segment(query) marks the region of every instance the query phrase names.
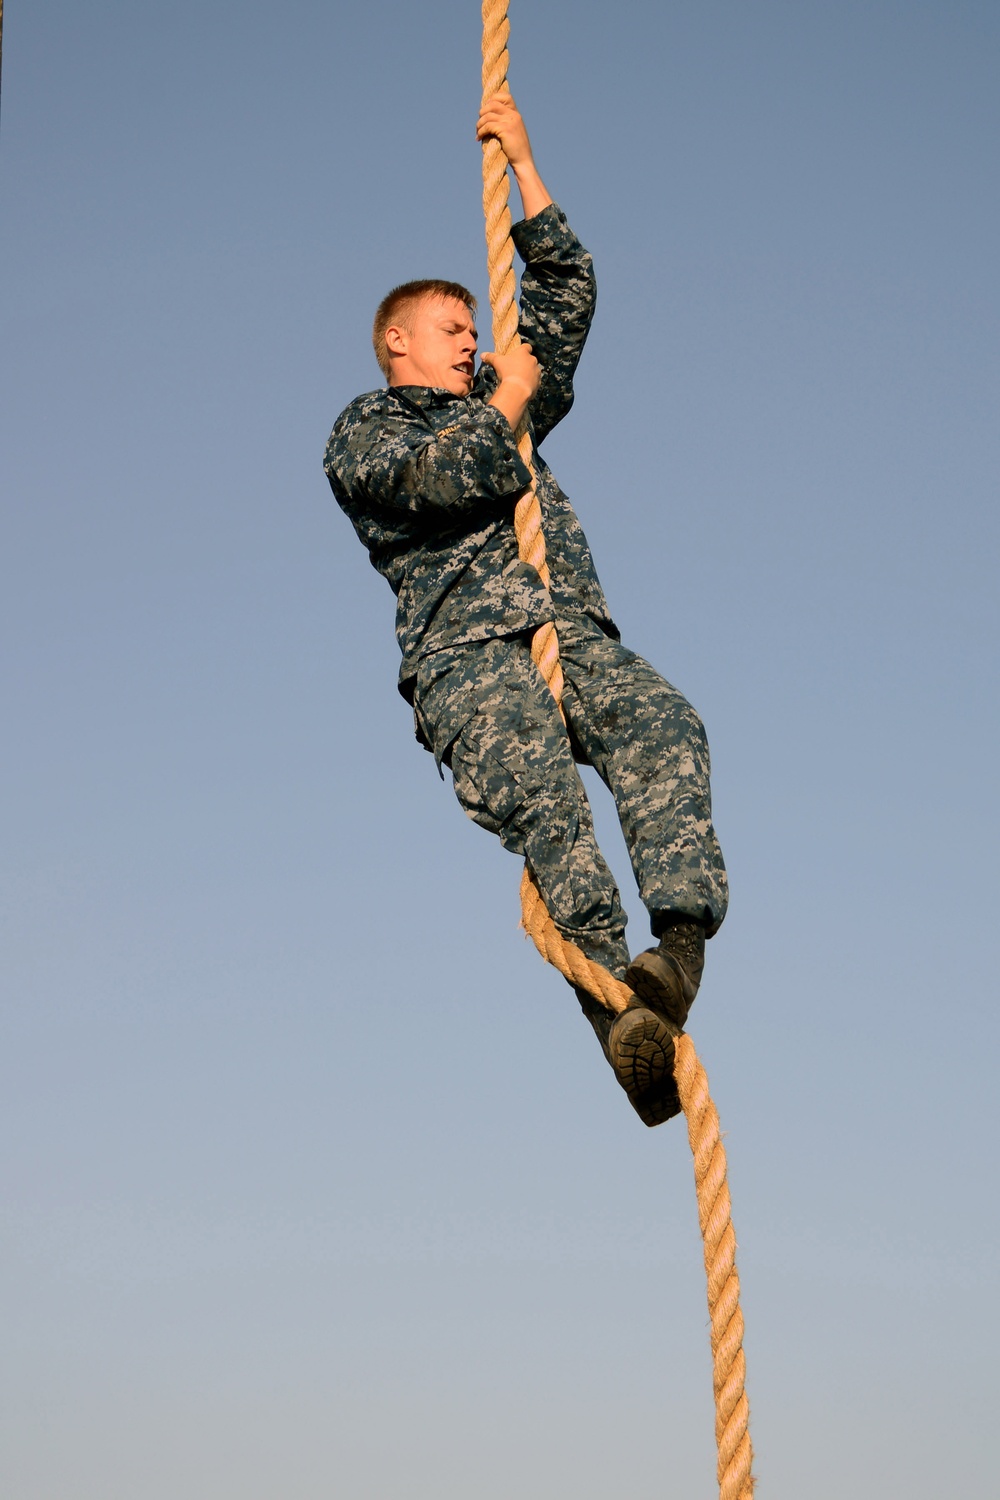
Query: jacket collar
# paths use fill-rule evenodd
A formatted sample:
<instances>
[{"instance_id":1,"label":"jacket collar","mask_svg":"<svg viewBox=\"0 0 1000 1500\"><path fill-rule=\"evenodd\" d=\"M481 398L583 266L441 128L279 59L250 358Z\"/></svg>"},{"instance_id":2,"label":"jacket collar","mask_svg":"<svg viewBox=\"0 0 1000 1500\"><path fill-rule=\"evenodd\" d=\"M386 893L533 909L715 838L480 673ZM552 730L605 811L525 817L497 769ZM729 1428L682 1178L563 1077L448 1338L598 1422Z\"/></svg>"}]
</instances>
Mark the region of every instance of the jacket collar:
<instances>
[{"instance_id":1,"label":"jacket collar","mask_svg":"<svg viewBox=\"0 0 1000 1500\"><path fill-rule=\"evenodd\" d=\"M386 388L387 397L396 397L405 403L423 410L438 410L452 403L467 400L469 397L460 397L443 388L408 385L401 385ZM495 371L491 365L481 365L476 375L470 395L481 399L494 391L499 381Z\"/></svg>"},{"instance_id":2,"label":"jacket collar","mask_svg":"<svg viewBox=\"0 0 1000 1500\"><path fill-rule=\"evenodd\" d=\"M389 399L397 398L406 404L424 409L436 409L456 401L464 399L442 388L403 385L386 388Z\"/></svg>"}]
</instances>

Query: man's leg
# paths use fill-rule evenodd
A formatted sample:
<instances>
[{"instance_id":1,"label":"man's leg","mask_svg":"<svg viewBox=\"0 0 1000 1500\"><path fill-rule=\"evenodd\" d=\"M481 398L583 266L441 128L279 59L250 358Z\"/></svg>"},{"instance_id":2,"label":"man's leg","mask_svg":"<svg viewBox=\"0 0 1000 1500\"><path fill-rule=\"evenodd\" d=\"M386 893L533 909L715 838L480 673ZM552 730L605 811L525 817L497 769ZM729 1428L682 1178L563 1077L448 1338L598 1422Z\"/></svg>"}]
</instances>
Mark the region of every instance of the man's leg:
<instances>
[{"instance_id":1,"label":"man's leg","mask_svg":"<svg viewBox=\"0 0 1000 1500\"><path fill-rule=\"evenodd\" d=\"M624 934L626 920L615 881L597 846L590 807L558 709L531 658L527 640L518 638L480 643L451 654L455 664L422 694L418 679L418 711L431 743L451 766L457 798L472 820L498 835L505 847L526 859L558 930L621 979L630 960ZM447 750L441 744L441 732L451 739Z\"/></svg>"},{"instance_id":2,"label":"man's leg","mask_svg":"<svg viewBox=\"0 0 1000 1500\"><path fill-rule=\"evenodd\" d=\"M644 660L602 634L560 624L560 639L566 684L564 707L574 736L586 760L596 768L614 796L640 893L656 936L680 919L700 925L711 936L722 923L728 901L727 876L711 817L709 752L703 726L691 705Z\"/></svg>"},{"instance_id":3,"label":"man's leg","mask_svg":"<svg viewBox=\"0 0 1000 1500\"><path fill-rule=\"evenodd\" d=\"M682 1029L702 975L705 937L716 931L725 913L728 893L724 866L711 819L708 748L701 722L687 701L643 660L600 633L570 624L560 626L562 660L567 682L563 705L580 753L595 767L613 793L638 884L660 947L639 955L626 972L626 981L636 994L627 1011L615 1020L608 1037L608 1055L636 1110L648 1125L657 1125L680 1111L673 1078L673 1037Z\"/></svg>"}]
</instances>

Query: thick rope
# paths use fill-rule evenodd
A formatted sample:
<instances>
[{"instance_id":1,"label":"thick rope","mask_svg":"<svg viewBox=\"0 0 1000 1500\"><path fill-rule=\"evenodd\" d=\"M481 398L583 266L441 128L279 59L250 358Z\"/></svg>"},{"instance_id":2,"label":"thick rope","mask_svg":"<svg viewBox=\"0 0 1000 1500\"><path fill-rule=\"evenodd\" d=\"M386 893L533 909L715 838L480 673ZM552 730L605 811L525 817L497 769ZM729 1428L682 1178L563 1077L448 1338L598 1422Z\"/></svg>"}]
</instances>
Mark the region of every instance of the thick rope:
<instances>
[{"instance_id":1,"label":"thick rope","mask_svg":"<svg viewBox=\"0 0 1000 1500\"><path fill-rule=\"evenodd\" d=\"M512 239L506 155L498 139L490 138L483 143L483 196L494 347L501 355L518 346L518 311L515 297L514 248ZM516 504L514 521L521 559L535 567L546 589L550 581L540 507L536 492L531 439L523 421L517 432L518 451L531 473L531 486ZM483 0L483 61L482 78L484 102L497 93L507 92L508 42L507 0ZM561 709L563 682L556 628L551 622L538 627L532 639L531 655Z\"/></svg>"},{"instance_id":2,"label":"thick rope","mask_svg":"<svg viewBox=\"0 0 1000 1500\"><path fill-rule=\"evenodd\" d=\"M743 1328L725 1153L721 1140L717 1112L709 1094L707 1078L690 1038L682 1033L675 1045L675 1076L694 1160L696 1192L707 1276L716 1413L717 1469L720 1500L751 1500L754 1486L745 1379ZM499 141L492 137L483 143L484 215L495 350L503 354L519 343L506 156ZM556 928L533 875L526 864L521 884L522 924L545 960L616 1015L626 1008L633 992L566 938ZM531 486L516 504L514 520L520 558L536 567L545 588L549 585L541 511L537 495L530 436L523 421L517 432L518 451L531 473ZM508 90L508 0L483 0L483 101ZM563 680L556 627L548 623L535 630L531 652L562 713Z\"/></svg>"},{"instance_id":3,"label":"thick rope","mask_svg":"<svg viewBox=\"0 0 1000 1500\"><path fill-rule=\"evenodd\" d=\"M720 1500L750 1500L754 1487L748 1401L745 1390L744 1322L740 1306L740 1284L735 1262L736 1239L732 1223L725 1148L722 1144L718 1114L710 1095L707 1077L690 1037L683 1033L675 1041L675 1079L686 1120L693 1159L698 1210L704 1248L716 1413L717 1472Z\"/></svg>"}]
</instances>

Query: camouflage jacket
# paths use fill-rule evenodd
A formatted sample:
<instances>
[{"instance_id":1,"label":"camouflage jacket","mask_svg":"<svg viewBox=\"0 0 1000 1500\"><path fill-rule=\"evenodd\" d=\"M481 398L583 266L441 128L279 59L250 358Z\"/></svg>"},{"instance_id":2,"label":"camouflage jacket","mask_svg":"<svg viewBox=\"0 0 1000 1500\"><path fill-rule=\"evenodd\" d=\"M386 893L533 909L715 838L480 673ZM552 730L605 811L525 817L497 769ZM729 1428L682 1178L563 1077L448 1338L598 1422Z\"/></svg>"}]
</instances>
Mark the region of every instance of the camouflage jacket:
<instances>
[{"instance_id":1,"label":"camouflage jacket","mask_svg":"<svg viewBox=\"0 0 1000 1500\"><path fill-rule=\"evenodd\" d=\"M402 655L399 690L412 703L419 662L429 654L470 643L522 633L552 619L584 615L617 640L586 539L571 505L537 451L535 462L552 588L546 591L535 568L519 560L513 524L514 503L531 482L506 418L488 402L498 383L493 368L483 365L468 396L461 397L435 387L391 386L356 398L337 419L326 450L325 469L335 495L379 571L397 595L396 632ZM596 293L591 261L555 204L513 227L514 243L525 264L521 285L520 332L542 365L542 382L528 413L536 448L569 410L573 400L572 380L592 319Z\"/></svg>"}]
</instances>

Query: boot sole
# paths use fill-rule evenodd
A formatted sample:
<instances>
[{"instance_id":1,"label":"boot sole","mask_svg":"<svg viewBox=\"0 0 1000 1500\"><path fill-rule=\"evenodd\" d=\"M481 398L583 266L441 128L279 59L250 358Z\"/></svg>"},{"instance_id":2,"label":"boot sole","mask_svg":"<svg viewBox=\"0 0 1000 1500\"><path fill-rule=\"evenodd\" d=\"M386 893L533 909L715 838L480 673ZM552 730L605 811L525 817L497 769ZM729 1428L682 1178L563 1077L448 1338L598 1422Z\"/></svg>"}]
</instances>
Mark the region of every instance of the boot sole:
<instances>
[{"instance_id":1,"label":"boot sole","mask_svg":"<svg viewBox=\"0 0 1000 1500\"><path fill-rule=\"evenodd\" d=\"M681 1108L673 1075L674 1053L674 1034L661 1016L642 1006L623 1012L615 1021L609 1040L610 1059L618 1081L627 1094L634 1109L647 1126L653 1127L680 1113Z\"/></svg>"}]
</instances>

